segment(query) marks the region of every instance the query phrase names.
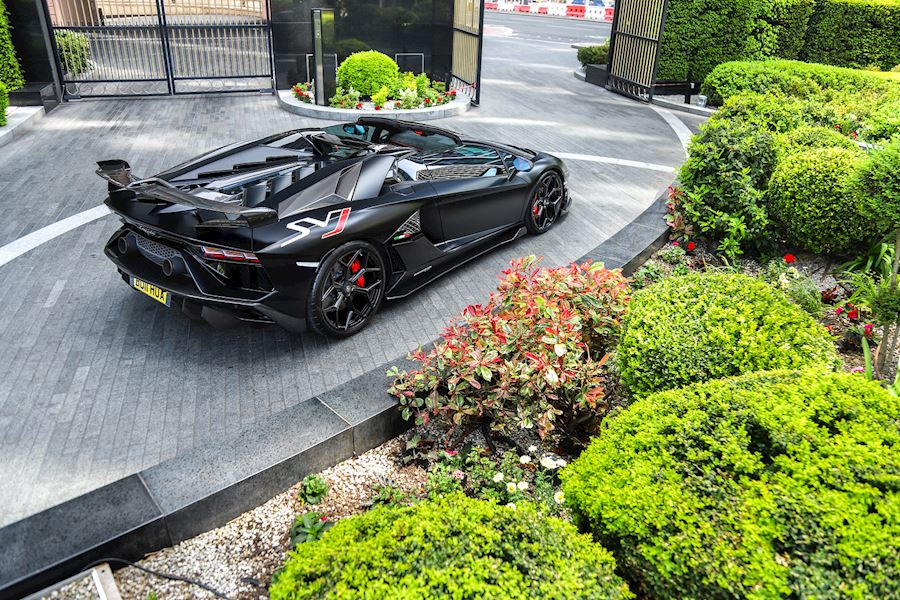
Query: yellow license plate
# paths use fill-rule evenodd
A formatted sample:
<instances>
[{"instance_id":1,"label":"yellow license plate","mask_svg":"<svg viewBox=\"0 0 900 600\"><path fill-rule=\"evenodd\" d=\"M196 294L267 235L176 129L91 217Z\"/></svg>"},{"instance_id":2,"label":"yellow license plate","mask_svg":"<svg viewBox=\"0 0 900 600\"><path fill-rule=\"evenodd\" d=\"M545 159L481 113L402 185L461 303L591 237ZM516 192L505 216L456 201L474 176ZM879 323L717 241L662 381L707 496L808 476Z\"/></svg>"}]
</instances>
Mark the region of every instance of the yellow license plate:
<instances>
[{"instance_id":1,"label":"yellow license plate","mask_svg":"<svg viewBox=\"0 0 900 600\"><path fill-rule=\"evenodd\" d=\"M131 277L131 283L132 287L153 299L169 307L171 303L171 293L147 282L141 280L135 277Z\"/></svg>"}]
</instances>

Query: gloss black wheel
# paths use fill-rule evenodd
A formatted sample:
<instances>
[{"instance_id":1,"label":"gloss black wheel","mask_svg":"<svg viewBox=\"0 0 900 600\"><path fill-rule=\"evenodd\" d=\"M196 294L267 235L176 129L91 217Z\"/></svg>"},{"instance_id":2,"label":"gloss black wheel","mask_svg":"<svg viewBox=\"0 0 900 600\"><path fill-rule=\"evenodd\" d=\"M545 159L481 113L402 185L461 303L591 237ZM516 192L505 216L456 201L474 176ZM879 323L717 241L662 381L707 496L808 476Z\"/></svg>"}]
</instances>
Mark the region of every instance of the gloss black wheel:
<instances>
[{"instance_id":1,"label":"gloss black wheel","mask_svg":"<svg viewBox=\"0 0 900 600\"><path fill-rule=\"evenodd\" d=\"M565 190L561 175L555 171L549 171L542 175L530 192L528 214L526 218L526 227L531 234L538 234L547 232L560 215L565 198Z\"/></svg>"},{"instance_id":2,"label":"gloss black wheel","mask_svg":"<svg viewBox=\"0 0 900 600\"><path fill-rule=\"evenodd\" d=\"M379 250L367 242L358 241L345 244L333 251L319 267L311 292L308 317L312 328L322 334L337 337L349 336L364 328L378 309L384 297L385 277L385 262Z\"/></svg>"}]
</instances>

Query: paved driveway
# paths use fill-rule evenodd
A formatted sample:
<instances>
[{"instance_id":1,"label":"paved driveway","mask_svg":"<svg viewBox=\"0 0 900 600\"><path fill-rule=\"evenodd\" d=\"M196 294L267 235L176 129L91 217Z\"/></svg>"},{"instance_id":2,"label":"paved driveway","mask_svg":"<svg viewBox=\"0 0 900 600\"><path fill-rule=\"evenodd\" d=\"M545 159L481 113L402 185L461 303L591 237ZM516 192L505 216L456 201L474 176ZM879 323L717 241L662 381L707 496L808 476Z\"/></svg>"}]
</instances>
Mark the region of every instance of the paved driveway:
<instances>
[{"instance_id":1,"label":"paved driveway","mask_svg":"<svg viewBox=\"0 0 900 600\"><path fill-rule=\"evenodd\" d=\"M124 285L102 253L102 245L118 224L112 216L102 217L43 244L0 267L0 526L213 440L235 434L241 427L335 386L436 337L449 316L486 297L508 259L525 254L543 255L545 265L560 265L582 255L640 213L673 178L658 165L674 167L683 160L683 148L670 126L653 110L575 80L571 71L577 66L571 41L598 41L608 33L607 25L489 14L485 44L482 107L441 123L468 135L493 137L515 144L584 156L569 161L575 201L570 216L545 236L524 238L460 269L408 299L387 304L370 328L349 340L333 341L314 335L291 335L274 327L242 327L222 331L197 324L138 295ZM29 135L0 152L0 246L101 203L104 184L93 173L97 158L126 157L139 175L153 173L214 146L314 123L279 110L272 96L239 96L90 101L66 104L40 121ZM608 159L653 163L641 166L620 166Z\"/></svg>"}]
</instances>

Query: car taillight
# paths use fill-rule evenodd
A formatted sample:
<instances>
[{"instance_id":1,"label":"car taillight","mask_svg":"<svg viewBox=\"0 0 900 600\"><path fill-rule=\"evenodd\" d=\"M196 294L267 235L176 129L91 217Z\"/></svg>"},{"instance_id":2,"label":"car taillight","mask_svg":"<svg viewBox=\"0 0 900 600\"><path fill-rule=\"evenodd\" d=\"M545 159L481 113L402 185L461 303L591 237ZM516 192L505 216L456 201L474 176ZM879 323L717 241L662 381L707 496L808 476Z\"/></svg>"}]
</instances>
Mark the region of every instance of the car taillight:
<instances>
[{"instance_id":1,"label":"car taillight","mask_svg":"<svg viewBox=\"0 0 900 600\"><path fill-rule=\"evenodd\" d=\"M200 248L204 257L209 259L239 262L249 262L256 263L260 262L255 253L224 249L220 248L201 246Z\"/></svg>"}]
</instances>

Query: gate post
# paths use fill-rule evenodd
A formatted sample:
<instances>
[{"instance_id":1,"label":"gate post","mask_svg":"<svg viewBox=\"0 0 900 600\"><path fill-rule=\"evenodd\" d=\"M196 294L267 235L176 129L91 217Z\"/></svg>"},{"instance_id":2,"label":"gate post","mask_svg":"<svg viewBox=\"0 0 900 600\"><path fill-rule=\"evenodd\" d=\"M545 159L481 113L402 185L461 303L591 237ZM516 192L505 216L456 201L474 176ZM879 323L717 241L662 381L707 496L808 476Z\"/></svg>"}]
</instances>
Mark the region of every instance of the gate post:
<instances>
[{"instance_id":1,"label":"gate post","mask_svg":"<svg viewBox=\"0 0 900 600\"><path fill-rule=\"evenodd\" d=\"M334 18L334 9L312 9L313 45L314 68L313 73L315 100L316 105L326 105L328 100L336 93L336 81L337 57L335 45Z\"/></svg>"}]
</instances>

